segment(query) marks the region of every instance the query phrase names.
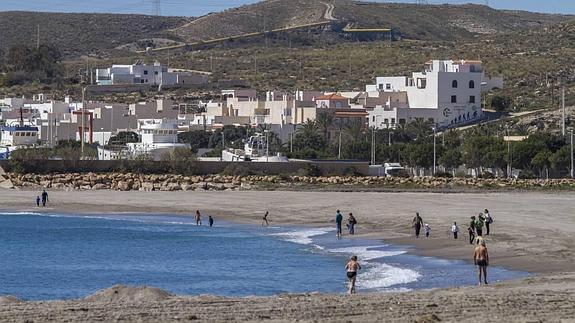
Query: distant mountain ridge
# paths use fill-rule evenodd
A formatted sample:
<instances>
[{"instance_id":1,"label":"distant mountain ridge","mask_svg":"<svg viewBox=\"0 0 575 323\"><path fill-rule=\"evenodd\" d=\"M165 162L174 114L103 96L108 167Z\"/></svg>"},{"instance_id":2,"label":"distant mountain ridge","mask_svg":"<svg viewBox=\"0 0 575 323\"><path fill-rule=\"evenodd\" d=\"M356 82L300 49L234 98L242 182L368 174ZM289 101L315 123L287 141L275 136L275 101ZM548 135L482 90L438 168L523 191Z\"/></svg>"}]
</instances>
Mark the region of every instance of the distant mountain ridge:
<instances>
[{"instance_id":1,"label":"distant mountain ridge","mask_svg":"<svg viewBox=\"0 0 575 323\"><path fill-rule=\"evenodd\" d=\"M404 38L422 40L451 40L470 39L485 34L511 33L521 31L538 30L573 18L573 16L499 10L479 5L426 5L387 3L375 3L346 0L267 0L196 18L170 17L138 15L56 13L21 12L0 12L0 24L9 28L0 28L0 49L6 50L12 46L20 44L36 44L37 25L39 25L41 42L57 45L66 57L78 57L83 55L110 56L117 49L142 48L152 38L156 44L182 43L214 39L329 21L339 26L348 26L358 28L391 27L399 31Z\"/></svg>"}]
</instances>

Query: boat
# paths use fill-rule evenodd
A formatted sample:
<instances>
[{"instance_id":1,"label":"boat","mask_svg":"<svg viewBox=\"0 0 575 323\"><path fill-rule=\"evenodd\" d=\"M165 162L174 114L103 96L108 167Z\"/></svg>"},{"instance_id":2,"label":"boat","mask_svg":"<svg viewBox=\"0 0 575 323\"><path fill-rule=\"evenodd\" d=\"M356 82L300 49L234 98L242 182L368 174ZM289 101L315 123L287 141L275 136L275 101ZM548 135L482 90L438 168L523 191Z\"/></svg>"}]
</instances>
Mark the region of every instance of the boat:
<instances>
[{"instance_id":1,"label":"boat","mask_svg":"<svg viewBox=\"0 0 575 323\"><path fill-rule=\"evenodd\" d=\"M229 148L222 151L222 161L235 162L289 162L288 158L278 153L274 155L269 155L269 151L267 145L266 137L259 133L244 140L244 149L239 149Z\"/></svg>"}]
</instances>

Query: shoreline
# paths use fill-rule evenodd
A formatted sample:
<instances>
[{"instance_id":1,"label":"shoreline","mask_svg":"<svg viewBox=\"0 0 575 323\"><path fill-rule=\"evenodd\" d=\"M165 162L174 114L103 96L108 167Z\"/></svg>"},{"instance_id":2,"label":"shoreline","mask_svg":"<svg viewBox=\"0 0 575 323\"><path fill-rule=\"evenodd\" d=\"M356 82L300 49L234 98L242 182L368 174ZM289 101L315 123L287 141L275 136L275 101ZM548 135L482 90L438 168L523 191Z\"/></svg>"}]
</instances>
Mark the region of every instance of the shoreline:
<instances>
[{"instance_id":1,"label":"shoreline","mask_svg":"<svg viewBox=\"0 0 575 323\"><path fill-rule=\"evenodd\" d=\"M460 221L487 204L495 220L488 242L492 265L531 273L530 277L507 280L479 288L471 286L384 293L348 295L312 293L279 295L262 297L164 296L165 292L153 292L149 289L127 292L126 298L87 298L64 301L21 302L0 297L0 322L18 321L25 317L36 322L84 321L125 321L152 322L197 320L204 321L350 321L355 322L388 321L431 322L440 320L464 322L485 321L520 321L531 320L552 321L569 320L575 317L575 275L571 261L575 255L575 220L572 215L575 204L575 195L567 193L464 193L447 195L434 193L377 193L245 191L235 192L178 192L52 191L48 208L36 208L33 201L34 191L0 190L0 209L19 212L61 213L91 215L135 213L139 215L150 213L190 216L198 209L218 220L241 224L260 225L264 210L270 210L271 225L317 228L335 227L334 214L338 207L345 213L352 209L359 222L357 239L372 239L407 247L410 254L470 261L472 250L461 222L461 239L455 242L450 236L448 224L455 218ZM431 239L413 239L410 224L415 211L421 211L423 219L433 227ZM118 295L106 289L103 294ZM487 317L484 308L490 308Z\"/></svg>"},{"instance_id":2,"label":"shoreline","mask_svg":"<svg viewBox=\"0 0 575 323\"><path fill-rule=\"evenodd\" d=\"M45 213L56 212L87 215L102 214L133 214L143 215L150 213L192 217L196 209L200 209L203 215L213 215L215 219L241 224L260 225L264 210L257 213L239 211L240 206L227 208L226 204L235 204L228 199L219 206L209 201L195 207L182 207L176 203L154 201L154 197L178 196L174 199L182 204L189 204L181 197L188 196L198 201L207 195L217 202L219 195L232 196L236 195L254 197L273 195L276 201L278 196L294 194L301 196L316 195L324 198L330 195L356 195L406 196L408 201L410 197L429 196L431 200L444 194L433 192L404 192L400 193L380 192L302 192L280 191L200 192L160 192L74 191L70 192L58 191L50 192L58 198L57 202L49 202L46 208L38 208L13 197L32 192L26 191L0 190L0 201L1 209L19 212L32 212ZM431 239L415 239L410 226L412 214L407 214L404 223L397 224L397 219L387 219L383 222L370 218L366 221L361 218L355 236L344 235L344 239L369 239L407 247L410 254L471 262L473 249L467 242L466 223L458 223L460 227L460 236L458 241L453 241L451 233L437 232L436 225L430 222L433 229ZM497 250L490 250L490 258L498 267L535 274L544 274L571 271L571 263L562 258L534 260L531 254L523 252L519 253L509 249L509 245L499 248L500 238L506 239L512 237L508 232L504 234L496 233L486 237L489 249L493 241ZM334 215L336 207L330 208L330 212L321 218L305 219L287 216L271 212L270 222L290 226L317 228L335 227ZM572 205L575 210L575 195L567 192L557 193L492 193L453 193L448 196L489 196L496 198L501 195L519 196L530 195L573 198ZM569 221L570 231L575 233L575 221ZM499 223L497 219L492 231L500 231ZM106 202L97 199L89 200L96 195L100 195ZM252 204L248 201L238 199L238 204ZM154 202L158 205L144 205L146 202ZM570 237L570 241L575 247L575 238ZM249 205L249 209L253 209L254 205ZM575 250L571 251L575 257Z\"/></svg>"}]
</instances>

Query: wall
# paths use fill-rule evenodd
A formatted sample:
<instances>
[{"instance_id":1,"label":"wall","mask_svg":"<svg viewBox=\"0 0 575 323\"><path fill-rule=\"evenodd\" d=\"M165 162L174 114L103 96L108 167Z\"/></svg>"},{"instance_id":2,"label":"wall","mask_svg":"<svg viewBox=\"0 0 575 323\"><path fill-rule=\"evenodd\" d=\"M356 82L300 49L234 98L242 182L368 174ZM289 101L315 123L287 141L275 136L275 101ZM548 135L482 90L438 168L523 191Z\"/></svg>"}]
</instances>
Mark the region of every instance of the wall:
<instances>
[{"instance_id":1,"label":"wall","mask_svg":"<svg viewBox=\"0 0 575 323\"><path fill-rule=\"evenodd\" d=\"M323 175L341 175L353 167L358 173L368 175L368 162L362 162L347 161L343 162L330 161L275 163L239 162L226 162L198 161L190 164L189 163L175 166L182 169L193 169L194 175L205 175L222 173L228 166L233 165L244 168L254 173L260 173L268 175L290 174L294 174L303 169L309 168L309 164L317 166L321 171ZM96 173L119 172L160 173L166 173L171 166L169 162L155 162L104 160L87 160L83 161L71 160L38 160L36 161L26 161L23 165L29 173L57 173L92 172ZM11 171L12 161L8 160L0 160L0 167L7 171Z\"/></svg>"}]
</instances>

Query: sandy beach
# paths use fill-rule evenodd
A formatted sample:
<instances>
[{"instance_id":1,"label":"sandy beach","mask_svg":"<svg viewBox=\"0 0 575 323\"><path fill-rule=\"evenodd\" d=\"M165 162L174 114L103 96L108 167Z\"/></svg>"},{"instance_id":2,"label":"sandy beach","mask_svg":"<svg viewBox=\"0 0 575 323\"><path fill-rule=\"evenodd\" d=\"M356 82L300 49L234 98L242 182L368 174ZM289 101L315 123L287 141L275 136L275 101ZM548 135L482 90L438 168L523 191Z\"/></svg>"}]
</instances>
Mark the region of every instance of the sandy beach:
<instances>
[{"instance_id":1,"label":"sandy beach","mask_svg":"<svg viewBox=\"0 0 575 323\"><path fill-rule=\"evenodd\" d=\"M270 210L270 219L274 224L322 227L333 226L335 210L341 209L343 213L353 212L359 221L357 238L383 239L387 242L411 246L410 252L445 258L471 260L473 250L467 243L466 227L471 215L476 215L484 209L489 209L495 221L487 239L492 265L531 272L536 275L528 279L505 282L482 288L471 287L392 294L366 294L347 297L340 295L299 295L234 299L207 297L173 297L152 301L146 306L133 302L122 303L112 302L103 303L85 301L8 303L0 301L0 321L22 321L29 318L35 321L98 321L107 318L112 321L219 320L270 320L401 321L432 321L436 319L458 321L478 319L482 321L574 320L575 277L572 273L575 242L575 194L530 192L441 194L437 193L400 193L244 191L206 192L174 192L50 191L50 204L41 212L93 213L97 214L122 212L179 214L190 217L197 208L219 220L247 223L259 223L264 212ZM0 192L0 210L39 211L33 201L38 192L7 190ZM433 229L431 239L414 239L410 220L417 211ZM461 225L461 237L457 242L451 238L450 227L455 220ZM238 314L231 316L229 309Z\"/></svg>"}]
</instances>

